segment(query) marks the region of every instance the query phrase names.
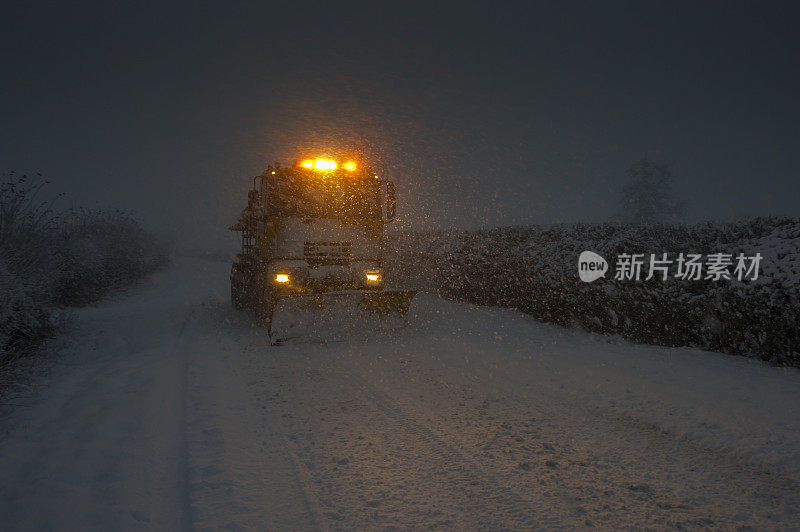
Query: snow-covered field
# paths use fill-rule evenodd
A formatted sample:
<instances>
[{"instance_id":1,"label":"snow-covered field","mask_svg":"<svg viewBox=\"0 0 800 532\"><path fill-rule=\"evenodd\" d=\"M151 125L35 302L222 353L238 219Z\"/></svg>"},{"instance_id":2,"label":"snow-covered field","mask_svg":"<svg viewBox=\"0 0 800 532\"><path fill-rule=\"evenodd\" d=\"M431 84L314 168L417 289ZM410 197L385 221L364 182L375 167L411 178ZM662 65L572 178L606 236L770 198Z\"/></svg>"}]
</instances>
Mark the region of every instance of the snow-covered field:
<instances>
[{"instance_id":1,"label":"snow-covered field","mask_svg":"<svg viewBox=\"0 0 800 532\"><path fill-rule=\"evenodd\" d=\"M518 312L454 303L423 294L415 300L406 327L357 325L327 344L311 336L273 347L247 314L233 311L228 304L227 263L185 257L130 293L79 312L79 327L46 380L3 421L0 450L0 527L4 530L51 529L354 529L395 528L506 529L607 527L800 528L800 370L770 367L749 359L696 351L642 346L536 322Z\"/></svg>"}]
</instances>

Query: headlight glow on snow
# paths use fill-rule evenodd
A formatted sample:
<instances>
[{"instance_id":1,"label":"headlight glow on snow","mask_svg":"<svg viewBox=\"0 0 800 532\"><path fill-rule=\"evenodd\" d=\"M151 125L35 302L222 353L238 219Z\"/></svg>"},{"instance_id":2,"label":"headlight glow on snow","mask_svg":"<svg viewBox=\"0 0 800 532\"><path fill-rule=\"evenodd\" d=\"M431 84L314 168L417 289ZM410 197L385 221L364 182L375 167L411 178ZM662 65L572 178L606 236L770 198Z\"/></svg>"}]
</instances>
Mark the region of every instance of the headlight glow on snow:
<instances>
[{"instance_id":1,"label":"headlight glow on snow","mask_svg":"<svg viewBox=\"0 0 800 532\"><path fill-rule=\"evenodd\" d=\"M288 283L290 279L288 274L282 273L276 274L275 279L276 283Z\"/></svg>"}]
</instances>

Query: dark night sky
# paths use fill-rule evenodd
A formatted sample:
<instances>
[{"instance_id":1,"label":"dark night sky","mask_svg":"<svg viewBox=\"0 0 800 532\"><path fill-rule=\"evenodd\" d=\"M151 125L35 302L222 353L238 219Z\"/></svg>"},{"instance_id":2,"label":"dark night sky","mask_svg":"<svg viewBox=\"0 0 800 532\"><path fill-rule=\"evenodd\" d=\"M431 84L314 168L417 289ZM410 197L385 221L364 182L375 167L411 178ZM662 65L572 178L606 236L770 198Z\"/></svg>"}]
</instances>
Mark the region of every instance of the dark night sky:
<instances>
[{"instance_id":1,"label":"dark night sky","mask_svg":"<svg viewBox=\"0 0 800 532\"><path fill-rule=\"evenodd\" d=\"M250 177L275 160L285 163L323 151L356 150L367 156L399 185L402 227L467 226L606 219L614 210L627 167L646 153L674 167L676 195L689 200L692 219L727 218L747 214L800 214L800 9L791 2L709 2L397 3L146 3L76 2L4 4L0 11L0 171L43 172L76 204L134 209L148 224L194 241L225 242L224 228L242 207Z\"/></svg>"}]
</instances>

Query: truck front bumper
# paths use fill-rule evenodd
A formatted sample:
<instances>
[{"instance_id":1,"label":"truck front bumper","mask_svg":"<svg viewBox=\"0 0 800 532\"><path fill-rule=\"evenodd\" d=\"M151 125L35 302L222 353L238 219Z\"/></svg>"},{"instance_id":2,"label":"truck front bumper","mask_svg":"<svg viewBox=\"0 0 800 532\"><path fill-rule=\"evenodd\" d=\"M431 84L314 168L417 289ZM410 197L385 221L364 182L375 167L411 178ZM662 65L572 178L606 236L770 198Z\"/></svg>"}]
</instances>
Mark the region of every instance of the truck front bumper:
<instances>
[{"instance_id":1,"label":"truck front bumper","mask_svg":"<svg viewBox=\"0 0 800 532\"><path fill-rule=\"evenodd\" d=\"M341 303L346 300L353 300L361 307L382 316L392 314L406 315L410 309L410 304L417 292L412 290L340 290L318 293L287 293L280 295L278 299L289 299L301 303L301 307L305 310L319 309L330 305L332 301Z\"/></svg>"},{"instance_id":2,"label":"truck front bumper","mask_svg":"<svg viewBox=\"0 0 800 532\"><path fill-rule=\"evenodd\" d=\"M316 294L351 290L374 291L381 291L384 287L382 272L375 261L361 261L343 265L318 266L313 268L308 267L305 261L287 261L273 262L268 269L266 281L275 292L282 296Z\"/></svg>"}]
</instances>

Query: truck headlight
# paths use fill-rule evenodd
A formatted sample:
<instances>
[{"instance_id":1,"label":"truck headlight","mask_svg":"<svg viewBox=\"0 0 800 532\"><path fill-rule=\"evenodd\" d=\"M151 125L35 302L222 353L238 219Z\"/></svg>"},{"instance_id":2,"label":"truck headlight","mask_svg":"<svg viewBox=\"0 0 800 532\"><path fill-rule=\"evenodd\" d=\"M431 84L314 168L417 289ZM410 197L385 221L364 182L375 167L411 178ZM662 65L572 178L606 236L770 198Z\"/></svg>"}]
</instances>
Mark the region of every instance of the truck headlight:
<instances>
[{"instance_id":1,"label":"truck headlight","mask_svg":"<svg viewBox=\"0 0 800 532\"><path fill-rule=\"evenodd\" d=\"M378 271L369 271L364 274L368 283L380 283L382 280L382 276L380 272Z\"/></svg>"},{"instance_id":2,"label":"truck headlight","mask_svg":"<svg viewBox=\"0 0 800 532\"><path fill-rule=\"evenodd\" d=\"M276 274L274 279L276 283L287 283L291 280L290 279L289 275L285 273L280 273Z\"/></svg>"}]
</instances>

